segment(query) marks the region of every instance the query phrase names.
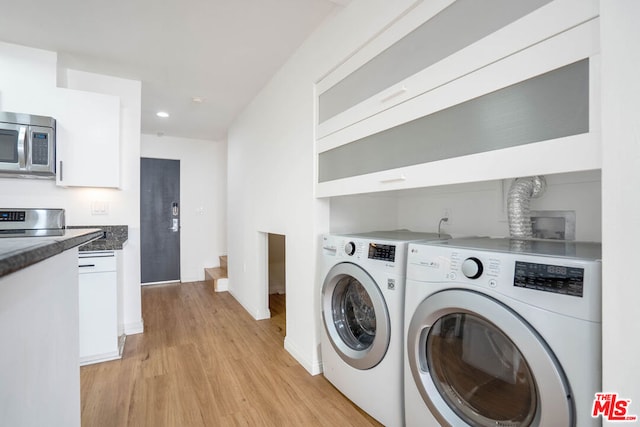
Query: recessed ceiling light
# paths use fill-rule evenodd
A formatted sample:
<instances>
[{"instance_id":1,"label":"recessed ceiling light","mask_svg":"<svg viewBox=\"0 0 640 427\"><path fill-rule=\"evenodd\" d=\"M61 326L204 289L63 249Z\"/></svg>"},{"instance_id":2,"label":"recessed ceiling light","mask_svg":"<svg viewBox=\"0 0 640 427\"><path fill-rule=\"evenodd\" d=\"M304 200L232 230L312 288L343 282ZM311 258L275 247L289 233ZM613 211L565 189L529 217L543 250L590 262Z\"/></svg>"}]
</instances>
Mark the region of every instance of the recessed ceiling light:
<instances>
[{"instance_id":1,"label":"recessed ceiling light","mask_svg":"<svg viewBox=\"0 0 640 427\"><path fill-rule=\"evenodd\" d=\"M200 97L192 97L192 102L195 103L200 104L204 102L205 100L204 98Z\"/></svg>"},{"instance_id":2,"label":"recessed ceiling light","mask_svg":"<svg viewBox=\"0 0 640 427\"><path fill-rule=\"evenodd\" d=\"M169 113L162 111L160 111L156 113L157 116L163 118L167 118L169 117Z\"/></svg>"}]
</instances>

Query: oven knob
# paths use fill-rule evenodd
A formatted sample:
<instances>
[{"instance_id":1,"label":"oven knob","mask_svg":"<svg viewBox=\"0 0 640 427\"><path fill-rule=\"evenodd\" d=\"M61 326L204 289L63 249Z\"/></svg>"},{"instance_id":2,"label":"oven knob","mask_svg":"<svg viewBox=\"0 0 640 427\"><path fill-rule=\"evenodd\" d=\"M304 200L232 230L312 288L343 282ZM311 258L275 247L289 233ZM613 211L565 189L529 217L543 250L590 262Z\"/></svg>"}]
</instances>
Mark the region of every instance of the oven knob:
<instances>
[{"instance_id":1,"label":"oven knob","mask_svg":"<svg viewBox=\"0 0 640 427\"><path fill-rule=\"evenodd\" d=\"M482 263L479 259L474 257L470 257L465 260L462 264L461 268L464 275L468 278L473 279L477 279L482 275L483 271L483 267Z\"/></svg>"},{"instance_id":2,"label":"oven knob","mask_svg":"<svg viewBox=\"0 0 640 427\"><path fill-rule=\"evenodd\" d=\"M356 247L354 242L348 242L345 246L345 248L344 248L347 255L351 256L355 253Z\"/></svg>"}]
</instances>

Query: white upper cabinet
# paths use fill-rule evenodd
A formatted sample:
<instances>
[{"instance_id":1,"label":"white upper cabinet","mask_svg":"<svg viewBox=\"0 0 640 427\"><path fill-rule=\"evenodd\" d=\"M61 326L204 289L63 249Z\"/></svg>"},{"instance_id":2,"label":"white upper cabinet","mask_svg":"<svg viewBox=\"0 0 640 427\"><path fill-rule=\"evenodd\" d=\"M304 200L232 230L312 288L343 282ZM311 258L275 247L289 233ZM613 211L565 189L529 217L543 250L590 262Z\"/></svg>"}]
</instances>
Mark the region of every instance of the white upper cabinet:
<instances>
[{"instance_id":1,"label":"white upper cabinet","mask_svg":"<svg viewBox=\"0 0 640 427\"><path fill-rule=\"evenodd\" d=\"M318 166L316 193L319 197L420 187L600 168L599 112L599 39L598 4L596 0L568 0L515 2L508 0L490 0L491 5L473 0L423 2L317 84L318 117L316 147Z\"/></svg>"},{"instance_id":2,"label":"white upper cabinet","mask_svg":"<svg viewBox=\"0 0 640 427\"><path fill-rule=\"evenodd\" d=\"M62 88L56 90L56 101L54 107L57 128L56 132L57 154L57 185L64 186L101 187L119 188L120 184L120 98L115 96Z\"/></svg>"},{"instance_id":3,"label":"white upper cabinet","mask_svg":"<svg viewBox=\"0 0 640 427\"><path fill-rule=\"evenodd\" d=\"M418 6L400 18L389 28L361 49L317 84L317 137L321 138L363 119L456 79L598 16L598 0L532 0L524 1L502 0L437 0L419 2Z\"/></svg>"},{"instance_id":4,"label":"white upper cabinet","mask_svg":"<svg viewBox=\"0 0 640 427\"><path fill-rule=\"evenodd\" d=\"M57 53L0 42L0 108L4 111L11 111L53 117L56 121L56 182L58 186L120 188L121 101L119 96L111 95L122 86L119 80L111 77L57 68ZM56 83L70 84L72 80L75 86L57 87ZM106 93L99 90L105 89Z\"/></svg>"}]
</instances>

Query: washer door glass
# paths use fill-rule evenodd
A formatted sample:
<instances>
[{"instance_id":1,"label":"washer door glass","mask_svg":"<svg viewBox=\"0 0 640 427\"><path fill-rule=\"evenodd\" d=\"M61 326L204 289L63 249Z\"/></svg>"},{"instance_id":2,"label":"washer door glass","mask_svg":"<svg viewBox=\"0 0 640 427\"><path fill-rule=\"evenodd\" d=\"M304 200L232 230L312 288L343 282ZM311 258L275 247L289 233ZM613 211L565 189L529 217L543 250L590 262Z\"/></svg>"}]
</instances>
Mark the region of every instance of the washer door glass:
<instances>
[{"instance_id":1,"label":"washer door glass","mask_svg":"<svg viewBox=\"0 0 640 427\"><path fill-rule=\"evenodd\" d=\"M390 321L387 307L383 295L373 278L365 271L357 265L345 262L336 265L330 270L325 279L322 292L322 312L325 328L331 344L339 356L349 365L358 369L369 369L375 366L384 358L390 341Z\"/></svg>"},{"instance_id":2,"label":"washer door glass","mask_svg":"<svg viewBox=\"0 0 640 427\"><path fill-rule=\"evenodd\" d=\"M356 279L350 276L344 276L337 281L333 294L333 320L335 327L343 341L351 348L358 351L365 350L371 346L376 336L376 315L374 306L368 293L361 283Z\"/></svg>"},{"instance_id":3,"label":"washer door glass","mask_svg":"<svg viewBox=\"0 0 640 427\"><path fill-rule=\"evenodd\" d=\"M532 373L526 361L519 350L507 336L493 324L475 315L456 313L441 317L431 328L426 341L426 350L427 362L436 387L445 401L458 415L461 419L474 426L529 426L535 417L538 402L536 388Z\"/></svg>"}]
</instances>

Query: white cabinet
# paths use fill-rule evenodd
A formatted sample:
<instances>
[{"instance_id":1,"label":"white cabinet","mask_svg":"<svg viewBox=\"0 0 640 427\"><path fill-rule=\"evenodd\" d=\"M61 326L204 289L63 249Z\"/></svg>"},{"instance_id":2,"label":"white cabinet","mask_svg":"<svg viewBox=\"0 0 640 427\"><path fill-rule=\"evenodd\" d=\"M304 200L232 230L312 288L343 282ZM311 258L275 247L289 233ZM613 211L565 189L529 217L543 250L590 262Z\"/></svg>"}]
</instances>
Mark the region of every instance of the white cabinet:
<instances>
[{"instance_id":1,"label":"white cabinet","mask_svg":"<svg viewBox=\"0 0 640 427\"><path fill-rule=\"evenodd\" d=\"M118 296L116 255L114 251L96 251L94 252L80 252L78 260L79 273L80 364L82 365L120 358L118 335Z\"/></svg>"},{"instance_id":2,"label":"white cabinet","mask_svg":"<svg viewBox=\"0 0 640 427\"><path fill-rule=\"evenodd\" d=\"M383 105L378 98L387 94L387 90L352 106L318 124L316 146L318 175L315 195L321 197L488 180L529 175L595 169L600 168L599 105L599 26L596 2L590 1L556 0L452 54L409 77L417 92L401 93L387 100L391 105ZM320 109L323 95L333 90L323 88L324 81L318 84ZM454 4L467 7L469 2L459 0Z\"/></svg>"},{"instance_id":3,"label":"white cabinet","mask_svg":"<svg viewBox=\"0 0 640 427\"><path fill-rule=\"evenodd\" d=\"M55 110L52 115L56 118L57 132L57 185L64 186L103 187L119 188L120 181L120 98L115 96L62 88L57 88Z\"/></svg>"},{"instance_id":4,"label":"white cabinet","mask_svg":"<svg viewBox=\"0 0 640 427\"><path fill-rule=\"evenodd\" d=\"M479 2L472 0L438 0L420 2L415 8L398 19L393 25L360 49L317 84L317 137L321 138L359 121L448 83L594 18L598 16L598 0L533 0L525 2L514 2L510 0L490 0Z\"/></svg>"}]
</instances>

